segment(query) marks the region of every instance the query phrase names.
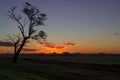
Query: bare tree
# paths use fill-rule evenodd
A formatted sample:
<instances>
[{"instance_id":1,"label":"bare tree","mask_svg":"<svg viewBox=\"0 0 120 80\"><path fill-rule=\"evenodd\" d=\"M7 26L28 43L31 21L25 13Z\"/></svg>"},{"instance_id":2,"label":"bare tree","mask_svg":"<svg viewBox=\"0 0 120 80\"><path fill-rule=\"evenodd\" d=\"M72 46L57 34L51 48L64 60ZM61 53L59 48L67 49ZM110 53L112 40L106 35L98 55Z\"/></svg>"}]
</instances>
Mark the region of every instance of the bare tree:
<instances>
[{"instance_id":1,"label":"bare tree","mask_svg":"<svg viewBox=\"0 0 120 80\"><path fill-rule=\"evenodd\" d=\"M12 38L14 37L9 36L9 38L14 44L14 54L12 62L15 63L17 60L17 58L21 51L24 46L29 39L32 39L37 40L41 39L45 40L47 36L45 32L44 31L40 31L34 27L42 25L44 25L44 20L46 20L46 14L42 13L35 7L30 4L31 3L26 2L23 7L22 13L27 17L25 17L21 14L22 15L17 15L15 11L16 11L16 7L9 8L11 9L8 11L8 16L12 19L18 23L18 28L20 32L20 35L16 35L16 37ZM27 29L24 28L26 27Z\"/></svg>"}]
</instances>

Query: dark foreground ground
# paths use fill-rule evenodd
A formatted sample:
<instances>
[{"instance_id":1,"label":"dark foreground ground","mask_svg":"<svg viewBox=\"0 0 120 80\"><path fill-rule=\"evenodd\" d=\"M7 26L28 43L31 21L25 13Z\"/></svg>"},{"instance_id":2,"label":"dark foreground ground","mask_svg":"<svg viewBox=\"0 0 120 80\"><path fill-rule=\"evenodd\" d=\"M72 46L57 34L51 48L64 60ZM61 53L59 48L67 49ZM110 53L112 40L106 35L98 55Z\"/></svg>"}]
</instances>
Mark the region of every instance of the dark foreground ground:
<instances>
[{"instance_id":1,"label":"dark foreground ground","mask_svg":"<svg viewBox=\"0 0 120 80\"><path fill-rule=\"evenodd\" d=\"M12 63L11 62L11 55L0 55L0 80L120 80L120 55L20 55L19 58L18 62L14 64Z\"/></svg>"}]
</instances>

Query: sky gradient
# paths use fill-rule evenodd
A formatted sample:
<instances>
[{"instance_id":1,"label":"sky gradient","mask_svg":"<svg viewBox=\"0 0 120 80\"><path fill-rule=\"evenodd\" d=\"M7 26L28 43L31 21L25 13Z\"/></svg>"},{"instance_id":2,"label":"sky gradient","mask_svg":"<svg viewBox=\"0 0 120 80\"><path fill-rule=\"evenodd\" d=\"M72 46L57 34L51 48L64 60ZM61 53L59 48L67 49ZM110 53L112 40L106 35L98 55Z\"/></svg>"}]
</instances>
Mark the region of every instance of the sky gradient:
<instances>
[{"instance_id":1,"label":"sky gradient","mask_svg":"<svg viewBox=\"0 0 120 80\"><path fill-rule=\"evenodd\" d=\"M83 53L102 53L100 52L107 53L120 53L120 0L10 0L0 0L0 41L2 41L10 34L17 33L18 31L17 25L19 25L14 21L12 20L6 15L8 10L13 6L17 6L20 10L22 9L22 5L27 1L31 3L33 5L40 9L40 11L46 13L47 15L47 19L45 22L45 26L40 26L40 29L44 30L48 35L47 39L47 43L42 42L37 42L32 40L32 43L28 45L30 49L25 49L22 51L27 52L33 52L37 53L42 52L47 53L58 52L56 53L69 52L74 53L78 52ZM12 47L4 46L1 43L0 48L0 53L12 52L13 48Z\"/></svg>"}]
</instances>

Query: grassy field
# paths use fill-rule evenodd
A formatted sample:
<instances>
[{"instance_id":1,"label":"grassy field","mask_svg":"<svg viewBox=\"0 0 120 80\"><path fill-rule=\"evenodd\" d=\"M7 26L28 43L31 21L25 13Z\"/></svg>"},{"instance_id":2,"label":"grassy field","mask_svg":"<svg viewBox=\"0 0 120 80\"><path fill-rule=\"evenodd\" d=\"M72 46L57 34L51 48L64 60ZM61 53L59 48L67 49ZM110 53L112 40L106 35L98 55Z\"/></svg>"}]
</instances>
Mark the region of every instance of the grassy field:
<instances>
[{"instance_id":1,"label":"grassy field","mask_svg":"<svg viewBox=\"0 0 120 80\"><path fill-rule=\"evenodd\" d=\"M14 64L12 63L11 62L11 55L0 55L0 80L120 80L120 55L20 55L19 58L18 62Z\"/></svg>"}]
</instances>

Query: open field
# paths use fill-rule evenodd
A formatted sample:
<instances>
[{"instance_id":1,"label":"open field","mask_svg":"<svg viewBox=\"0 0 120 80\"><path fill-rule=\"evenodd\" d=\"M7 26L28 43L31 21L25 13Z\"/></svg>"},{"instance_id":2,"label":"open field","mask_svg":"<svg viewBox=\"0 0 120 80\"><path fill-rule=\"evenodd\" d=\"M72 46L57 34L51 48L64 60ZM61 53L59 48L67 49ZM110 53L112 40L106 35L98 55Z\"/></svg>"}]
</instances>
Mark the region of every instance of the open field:
<instances>
[{"instance_id":1,"label":"open field","mask_svg":"<svg viewBox=\"0 0 120 80\"><path fill-rule=\"evenodd\" d=\"M0 55L0 80L120 80L120 55L20 55L19 58L18 62L14 64L12 62L11 64L11 59L12 55Z\"/></svg>"}]
</instances>

